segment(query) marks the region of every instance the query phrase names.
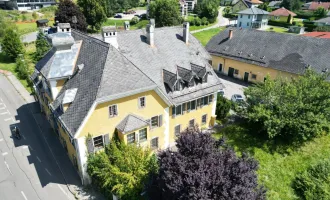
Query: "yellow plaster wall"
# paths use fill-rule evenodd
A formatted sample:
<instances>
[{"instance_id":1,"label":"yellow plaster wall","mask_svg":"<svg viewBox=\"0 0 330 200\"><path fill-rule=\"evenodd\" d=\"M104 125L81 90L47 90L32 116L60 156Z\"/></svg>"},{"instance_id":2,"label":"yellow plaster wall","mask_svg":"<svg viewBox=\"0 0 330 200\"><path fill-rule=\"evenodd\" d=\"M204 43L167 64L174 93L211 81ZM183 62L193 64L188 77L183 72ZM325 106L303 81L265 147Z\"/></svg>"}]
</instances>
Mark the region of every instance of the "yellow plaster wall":
<instances>
[{"instance_id":1,"label":"yellow plaster wall","mask_svg":"<svg viewBox=\"0 0 330 200\"><path fill-rule=\"evenodd\" d=\"M67 148L69 157L72 163L74 164L73 155L77 159L76 151L70 140L69 136L68 135L63 129L60 125L61 124L57 124L58 126L58 130L60 134L60 137L63 138L66 143ZM61 138L60 140L63 146L63 142ZM76 161L77 163L77 160Z\"/></svg>"},{"instance_id":2,"label":"yellow plaster wall","mask_svg":"<svg viewBox=\"0 0 330 200\"><path fill-rule=\"evenodd\" d=\"M274 21L288 22L287 21L288 17L286 16L279 16L279 19L277 19L277 16L270 16L270 19ZM293 18L292 16L290 22L292 25Z\"/></svg>"},{"instance_id":3,"label":"yellow plaster wall","mask_svg":"<svg viewBox=\"0 0 330 200\"><path fill-rule=\"evenodd\" d=\"M89 133L94 137L104 134L109 133L111 138L112 138L115 128L128 114L135 114L140 116L145 119L149 119L154 116L159 115L163 115L163 126L148 130L148 135L150 139L154 137L159 137L159 147L163 149L164 139L164 132L165 128L164 123L165 123L164 114L164 110L167 106L165 102L160 98L156 92L152 91L148 91L142 93L123 98L108 102L97 105L95 109L80 133L79 137L85 136ZM118 116L114 117L109 117L109 111L108 106L116 104L118 109ZM146 107L141 110L138 106L138 97L146 96ZM126 138L123 139L126 141Z\"/></svg>"},{"instance_id":4,"label":"yellow plaster wall","mask_svg":"<svg viewBox=\"0 0 330 200\"><path fill-rule=\"evenodd\" d=\"M60 92L66 81L66 79L61 79L63 80L57 80L56 83L56 88L58 91L59 92Z\"/></svg>"},{"instance_id":5,"label":"yellow plaster wall","mask_svg":"<svg viewBox=\"0 0 330 200\"><path fill-rule=\"evenodd\" d=\"M201 124L202 120L202 115L207 114L207 121L206 125L207 127L209 126L211 121L212 108L213 100L212 102L207 105L206 105L201 108L200 107L196 110L192 110L189 112L185 112L185 114L176 116L174 118L172 115L172 108L170 108L170 127L169 125L170 141L168 142L172 143L174 142L176 138L175 133L175 126L180 125L181 125L181 131L182 131L187 128L191 119L195 119L195 124L198 124L200 128L201 127L204 126Z\"/></svg>"},{"instance_id":6,"label":"yellow plaster wall","mask_svg":"<svg viewBox=\"0 0 330 200\"><path fill-rule=\"evenodd\" d=\"M290 73L273 69L271 68L267 68L251 64L249 64L234 60L220 57L212 55L212 65L214 69L214 70L218 72L218 66L220 62L223 66L223 70L222 73L226 74L227 76L229 67L240 70L238 75L233 74L235 78L243 79L244 77L244 73L247 72L249 73L249 81L252 82L263 82L268 73L272 79L274 79L279 76L287 78L296 77L298 76L295 74ZM257 75L256 80L252 79L252 74L253 74Z\"/></svg>"}]
</instances>

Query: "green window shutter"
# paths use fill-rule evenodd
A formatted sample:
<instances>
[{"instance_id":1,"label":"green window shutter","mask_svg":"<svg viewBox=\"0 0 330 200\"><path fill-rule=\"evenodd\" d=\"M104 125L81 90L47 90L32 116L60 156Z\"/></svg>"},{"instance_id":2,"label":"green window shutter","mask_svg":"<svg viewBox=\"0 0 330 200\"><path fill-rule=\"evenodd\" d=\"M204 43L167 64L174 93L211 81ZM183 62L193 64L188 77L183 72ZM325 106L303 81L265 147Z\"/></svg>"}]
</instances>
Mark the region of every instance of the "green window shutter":
<instances>
[{"instance_id":1,"label":"green window shutter","mask_svg":"<svg viewBox=\"0 0 330 200\"><path fill-rule=\"evenodd\" d=\"M109 145L110 143L110 141L109 134L105 134L104 136L103 134L104 140L104 145Z\"/></svg>"},{"instance_id":2,"label":"green window shutter","mask_svg":"<svg viewBox=\"0 0 330 200\"><path fill-rule=\"evenodd\" d=\"M173 106L172 109L172 115L174 118L175 114L175 106Z\"/></svg>"}]
</instances>

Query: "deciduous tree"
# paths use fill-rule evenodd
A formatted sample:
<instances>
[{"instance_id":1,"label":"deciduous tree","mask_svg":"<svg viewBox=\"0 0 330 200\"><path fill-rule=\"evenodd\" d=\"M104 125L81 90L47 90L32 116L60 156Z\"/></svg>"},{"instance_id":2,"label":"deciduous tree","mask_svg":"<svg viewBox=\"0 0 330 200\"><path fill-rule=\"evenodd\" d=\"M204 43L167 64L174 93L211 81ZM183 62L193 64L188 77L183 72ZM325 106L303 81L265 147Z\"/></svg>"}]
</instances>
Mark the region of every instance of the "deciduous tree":
<instances>
[{"instance_id":1,"label":"deciduous tree","mask_svg":"<svg viewBox=\"0 0 330 200\"><path fill-rule=\"evenodd\" d=\"M70 23L70 26L75 29L85 32L87 31L87 24L86 19L84 15L79 8L73 1L69 0L60 0L60 2L58 6L58 8L55 13L56 19L56 21L58 21L61 23ZM77 22L78 23L73 23L72 20L73 20L73 16L76 16Z\"/></svg>"},{"instance_id":2,"label":"deciduous tree","mask_svg":"<svg viewBox=\"0 0 330 200\"><path fill-rule=\"evenodd\" d=\"M312 138L329 132L330 128L330 83L326 81L329 76L329 73L320 74L308 69L303 76L298 77L291 80L280 78L272 80L268 77L264 83L255 85L247 88L244 93L247 98L247 105L241 110L240 115L248 120L251 124L255 124L258 128L254 130L262 133L266 133L269 138L281 137L288 141L305 141Z\"/></svg>"},{"instance_id":3,"label":"deciduous tree","mask_svg":"<svg viewBox=\"0 0 330 200\"><path fill-rule=\"evenodd\" d=\"M153 177L153 181L149 186L147 191L149 199L166 200L173 200L171 199L182 200L218 199L235 200L241 199L248 200L265 199L265 191L258 186L256 172L258 165L256 161L245 154L241 157L238 157L233 150L225 146L224 141L215 141L210 134L201 133L197 128L183 131L176 142L177 151L165 150L159 154L159 172Z\"/></svg>"},{"instance_id":4,"label":"deciduous tree","mask_svg":"<svg viewBox=\"0 0 330 200\"><path fill-rule=\"evenodd\" d=\"M105 22L107 18L105 13L104 8L100 1L96 0L78 0L77 2L80 8L81 8L84 15L88 24L89 25L93 28L91 29L100 29L101 26L103 22Z\"/></svg>"},{"instance_id":5,"label":"deciduous tree","mask_svg":"<svg viewBox=\"0 0 330 200\"><path fill-rule=\"evenodd\" d=\"M321 7L319 7L314 11L314 15L320 18L326 17L328 12L325 8Z\"/></svg>"},{"instance_id":6,"label":"deciduous tree","mask_svg":"<svg viewBox=\"0 0 330 200\"><path fill-rule=\"evenodd\" d=\"M222 119L226 118L230 110L231 106L231 101L230 101L223 97L219 95L217 99L216 110L217 119L223 120Z\"/></svg>"},{"instance_id":7,"label":"deciduous tree","mask_svg":"<svg viewBox=\"0 0 330 200\"><path fill-rule=\"evenodd\" d=\"M178 1L174 0L155 0L157 1L152 1L149 6L149 14L150 18L154 18L155 20L156 26L160 27L167 26L172 26L176 25L181 24L182 20L182 18L179 11L179 6Z\"/></svg>"}]
</instances>

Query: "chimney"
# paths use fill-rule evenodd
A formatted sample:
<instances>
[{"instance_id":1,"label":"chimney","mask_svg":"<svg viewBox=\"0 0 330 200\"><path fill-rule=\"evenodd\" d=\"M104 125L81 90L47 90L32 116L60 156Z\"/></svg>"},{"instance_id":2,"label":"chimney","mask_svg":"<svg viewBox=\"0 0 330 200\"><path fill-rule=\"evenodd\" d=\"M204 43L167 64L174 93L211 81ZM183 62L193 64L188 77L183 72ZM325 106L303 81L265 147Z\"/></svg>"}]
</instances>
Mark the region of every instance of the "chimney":
<instances>
[{"instance_id":1,"label":"chimney","mask_svg":"<svg viewBox=\"0 0 330 200\"><path fill-rule=\"evenodd\" d=\"M60 32L66 33L70 35L71 35L71 28L70 23L58 23L57 26L57 30L58 34Z\"/></svg>"},{"instance_id":2,"label":"chimney","mask_svg":"<svg viewBox=\"0 0 330 200\"><path fill-rule=\"evenodd\" d=\"M183 25L183 40L187 45L189 41L189 22L184 22Z\"/></svg>"},{"instance_id":3,"label":"chimney","mask_svg":"<svg viewBox=\"0 0 330 200\"><path fill-rule=\"evenodd\" d=\"M152 47L154 47L154 33L155 25L155 21L154 19L150 19L150 21L146 28L147 36L147 40L148 44Z\"/></svg>"},{"instance_id":4,"label":"chimney","mask_svg":"<svg viewBox=\"0 0 330 200\"><path fill-rule=\"evenodd\" d=\"M114 26L104 26L106 27L102 27L102 35L103 41L110 44L116 48L117 49L118 49L117 34L116 27Z\"/></svg>"},{"instance_id":5,"label":"chimney","mask_svg":"<svg viewBox=\"0 0 330 200\"><path fill-rule=\"evenodd\" d=\"M51 34L51 39L53 47L55 48L57 52L60 51L67 50L71 50L71 48L74 43L74 38L70 35L64 32L57 32L59 33Z\"/></svg>"},{"instance_id":6,"label":"chimney","mask_svg":"<svg viewBox=\"0 0 330 200\"><path fill-rule=\"evenodd\" d=\"M233 36L233 30L231 29L230 28L228 37L230 40Z\"/></svg>"},{"instance_id":7,"label":"chimney","mask_svg":"<svg viewBox=\"0 0 330 200\"><path fill-rule=\"evenodd\" d=\"M130 26L129 21L125 21L124 24L124 28L125 30L129 30L130 28Z\"/></svg>"}]
</instances>

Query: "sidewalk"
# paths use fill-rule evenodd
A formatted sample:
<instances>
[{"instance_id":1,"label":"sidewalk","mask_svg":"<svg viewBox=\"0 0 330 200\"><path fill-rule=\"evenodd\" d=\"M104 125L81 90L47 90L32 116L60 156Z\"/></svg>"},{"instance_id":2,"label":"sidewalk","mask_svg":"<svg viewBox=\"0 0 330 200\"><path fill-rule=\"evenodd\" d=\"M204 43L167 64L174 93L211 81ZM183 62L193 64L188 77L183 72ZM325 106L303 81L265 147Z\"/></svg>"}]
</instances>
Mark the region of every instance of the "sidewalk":
<instances>
[{"instance_id":1,"label":"sidewalk","mask_svg":"<svg viewBox=\"0 0 330 200\"><path fill-rule=\"evenodd\" d=\"M102 200L105 198L97 192L90 189L88 191L82 186L80 178L76 170L70 160L66 152L60 143L60 141L54 132L49 123L45 117L40 111L40 107L33 97L24 87L16 77L10 72L5 71L1 69L0 73L5 75L25 101L31 113L35 118L37 123L41 130L51 150L51 152L54 156L55 163L60 163L60 165L56 166L61 172L65 181L70 180L71 184L67 184L67 185L76 198L80 200ZM62 168L65 166L65 169Z\"/></svg>"}]
</instances>

